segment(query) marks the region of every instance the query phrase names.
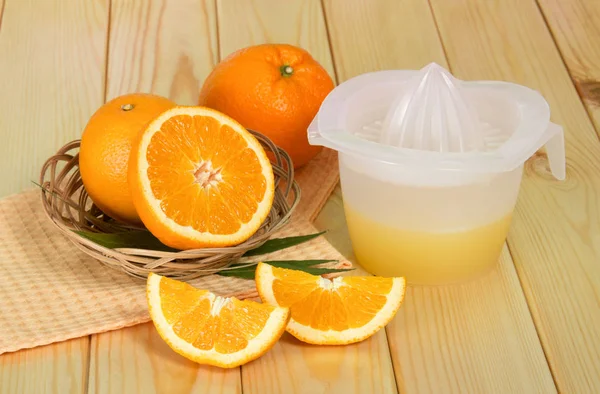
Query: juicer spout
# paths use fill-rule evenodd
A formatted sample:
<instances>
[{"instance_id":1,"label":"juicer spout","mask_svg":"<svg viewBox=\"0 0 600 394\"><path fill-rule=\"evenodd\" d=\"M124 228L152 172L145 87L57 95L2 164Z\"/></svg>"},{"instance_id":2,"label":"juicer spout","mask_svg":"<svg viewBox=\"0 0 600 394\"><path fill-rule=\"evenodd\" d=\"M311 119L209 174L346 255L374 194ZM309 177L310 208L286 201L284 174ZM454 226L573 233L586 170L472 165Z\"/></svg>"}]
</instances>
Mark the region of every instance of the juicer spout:
<instances>
[{"instance_id":1,"label":"juicer spout","mask_svg":"<svg viewBox=\"0 0 600 394\"><path fill-rule=\"evenodd\" d=\"M323 145L325 141L321 133L320 132L318 125L318 113L313 119L309 125L307 130L307 134L308 140L311 145Z\"/></svg>"}]
</instances>

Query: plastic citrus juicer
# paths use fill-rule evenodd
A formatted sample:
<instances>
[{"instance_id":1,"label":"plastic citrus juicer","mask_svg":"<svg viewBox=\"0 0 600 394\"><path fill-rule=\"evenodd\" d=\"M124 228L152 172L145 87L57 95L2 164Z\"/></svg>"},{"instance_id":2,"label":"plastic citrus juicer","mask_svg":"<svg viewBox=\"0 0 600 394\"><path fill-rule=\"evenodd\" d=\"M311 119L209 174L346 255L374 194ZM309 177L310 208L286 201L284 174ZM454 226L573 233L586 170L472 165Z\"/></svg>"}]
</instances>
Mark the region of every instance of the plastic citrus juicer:
<instances>
[{"instance_id":1,"label":"plastic citrus juicer","mask_svg":"<svg viewBox=\"0 0 600 394\"><path fill-rule=\"evenodd\" d=\"M551 173L559 180L565 179L565 157L563 129L550 121L549 105L540 94L524 86L498 81L461 81L433 62L420 70L392 70L364 74L349 80L336 87L324 101L308 130L310 144L326 146L338 151L341 182L346 220L355 255L359 263L370 273L381 276L404 276L412 284L445 284L473 278L492 268L498 260L509 229L521 182L524 162L545 144Z\"/></svg>"}]
</instances>

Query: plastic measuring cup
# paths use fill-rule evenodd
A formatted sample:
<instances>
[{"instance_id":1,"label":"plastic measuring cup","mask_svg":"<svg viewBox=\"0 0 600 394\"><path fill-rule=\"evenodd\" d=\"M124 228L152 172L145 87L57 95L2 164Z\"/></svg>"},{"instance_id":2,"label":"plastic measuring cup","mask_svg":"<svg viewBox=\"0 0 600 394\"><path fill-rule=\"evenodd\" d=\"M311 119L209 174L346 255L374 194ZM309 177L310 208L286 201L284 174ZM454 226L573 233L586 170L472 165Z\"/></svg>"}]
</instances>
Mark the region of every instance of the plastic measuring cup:
<instances>
[{"instance_id":1,"label":"plastic measuring cup","mask_svg":"<svg viewBox=\"0 0 600 394\"><path fill-rule=\"evenodd\" d=\"M552 174L559 180L566 178L563 128L550 122L550 107L540 94L526 87L511 83L494 81L459 81L435 63L420 70L392 70L364 74L340 84L327 97L307 130L310 144L326 146L338 151L341 182L346 219L356 259L370 273L382 276L405 276L410 284L444 284L473 278L493 267L498 260L509 229L521 182L524 162L544 145Z\"/></svg>"}]
</instances>

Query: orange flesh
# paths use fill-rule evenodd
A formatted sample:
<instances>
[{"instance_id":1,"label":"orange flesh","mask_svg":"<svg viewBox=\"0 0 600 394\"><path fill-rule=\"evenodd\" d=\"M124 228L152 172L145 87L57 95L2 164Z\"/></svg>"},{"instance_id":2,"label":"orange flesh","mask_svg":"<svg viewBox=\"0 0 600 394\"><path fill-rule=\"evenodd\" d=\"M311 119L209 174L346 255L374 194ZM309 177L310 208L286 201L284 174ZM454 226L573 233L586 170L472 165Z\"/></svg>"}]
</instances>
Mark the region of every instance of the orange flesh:
<instances>
[{"instance_id":1,"label":"orange flesh","mask_svg":"<svg viewBox=\"0 0 600 394\"><path fill-rule=\"evenodd\" d=\"M237 232L243 224L249 222L266 192L266 181L258 158L255 152L249 148L244 138L229 126L223 125L214 118L206 116L177 115L164 122L160 129L152 136L146 155L149 166L147 172L153 194L159 200L162 211L177 223L183 226L190 226L200 232L209 232L213 234L231 234Z\"/></svg>"},{"instance_id":2,"label":"orange flesh","mask_svg":"<svg viewBox=\"0 0 600 394\"><path fill-rule=\"evenodd\" d=\"M236 352L245 348L250 340L256 337L265 326L274 307L249 301L243 301L233 298L227 299L220 312L216 315L211 314L211 292L197 289L185 283L163 278L160 285L161 308L168 323L173 326L175 334L198 349L205 350L213 349L219 353L228 354Z\"/></svg>"},{"instance_id":3,"label":"orange flesh","mask_svg":"<svg viewBox=\"0 0 600 394\"><path fill-rule=\"evenodd\" d=\"M392 290L393 282L392 278L368 277L347 277L343 279L343 285L335 289L327 289L320 287L314 276L300 271L291 271L273 267L272 271L275 278L272 286L274 295L280 306L289 307L295 321L318 330L333 330L340 331L352 328L358 328L363 326L374 318L378 311L382 309L387 300L386 294ZM288 284L294 282L294 287Z\"/></svg>"}]
</instances>

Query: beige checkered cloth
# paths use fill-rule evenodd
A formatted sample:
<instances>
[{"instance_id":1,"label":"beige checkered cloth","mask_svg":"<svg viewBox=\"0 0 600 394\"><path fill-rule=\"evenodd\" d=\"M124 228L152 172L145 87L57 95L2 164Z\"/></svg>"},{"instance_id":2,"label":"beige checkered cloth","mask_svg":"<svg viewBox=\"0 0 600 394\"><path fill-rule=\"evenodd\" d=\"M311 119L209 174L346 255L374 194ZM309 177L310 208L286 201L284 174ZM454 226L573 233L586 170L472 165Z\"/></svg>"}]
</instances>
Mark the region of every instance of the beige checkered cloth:
<instances>
[{"instance_id":1,"label":"beige checkered cloth","mask_svg":"<svg viewBox=\"0 0 600 394\"><path fill-rule=\"evenodd\" d=\"M145 282L102 264L83 253L59 232L45 215L41 203L39 190L32 190L0 200L0 276L2 280L0 290L0 354L138 324L149 320L145 296ZM313 233L317 230L310 224L338 182L337 155L329 150L325 150L296 175L302 190L302 198L291 223L282 229L276 237ZM263 259L337 259L345 265L350 264L321 237L307 243L268 255ZM196 280L193 284L226 296L250 297L257 296L254 281L213 275Z\"/></svg>"}]
</instances>

